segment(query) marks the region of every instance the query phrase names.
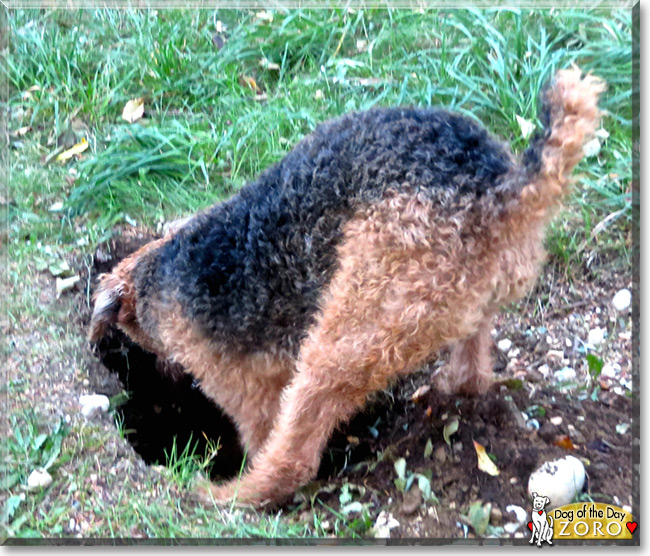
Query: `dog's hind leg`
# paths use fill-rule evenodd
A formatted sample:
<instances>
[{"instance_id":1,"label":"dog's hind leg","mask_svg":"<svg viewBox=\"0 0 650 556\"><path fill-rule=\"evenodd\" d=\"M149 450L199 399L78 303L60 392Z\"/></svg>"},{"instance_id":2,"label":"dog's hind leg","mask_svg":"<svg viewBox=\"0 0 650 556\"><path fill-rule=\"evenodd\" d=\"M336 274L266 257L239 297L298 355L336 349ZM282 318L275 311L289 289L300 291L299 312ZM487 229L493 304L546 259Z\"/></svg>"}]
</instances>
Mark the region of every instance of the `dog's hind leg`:
<instances>
[{"instance_id":1,"label":"dog's hind leg","mask_svg":"<svg viewBox=\"0 0 650 556\"><path fill-rule=\"evenodd\" d=\"M334 428L361 408L369 394L386 387L391 379L417 369L443 345L475 334L483 318L482 307L489 296L476 287L484 279L484 271L472 274L474 266L461 266L465 247L458 231L458 219L451 219L445 224L445 215L436 215L432 206L407 196L387 200L377 211L349 224L344 242L339 251L339 268L322 300L322 310L301 347L294 377L283 393L279 414L268 441L253 460L251 470L239 480L220 486L210 486L206 495L222 502L236 498L238 502L259 505L281 501L316 475L323 449Z\"/></svg>"},{"instance_id":2,"label":"dog's hind leg","mask_svg":"<svg viewBox=\"0 0 650 556\"><path fill-rule=\"evenodd\" d=\"M448 371L444 378L444 389L448 392L472 395L481 394L487 391L491 383L493 367L491 352L493 342L490 333L492 322L491 316L485 318L480 324L477 331L468 337L458 341L452 345Z\"/></svg>"}]
</instances>

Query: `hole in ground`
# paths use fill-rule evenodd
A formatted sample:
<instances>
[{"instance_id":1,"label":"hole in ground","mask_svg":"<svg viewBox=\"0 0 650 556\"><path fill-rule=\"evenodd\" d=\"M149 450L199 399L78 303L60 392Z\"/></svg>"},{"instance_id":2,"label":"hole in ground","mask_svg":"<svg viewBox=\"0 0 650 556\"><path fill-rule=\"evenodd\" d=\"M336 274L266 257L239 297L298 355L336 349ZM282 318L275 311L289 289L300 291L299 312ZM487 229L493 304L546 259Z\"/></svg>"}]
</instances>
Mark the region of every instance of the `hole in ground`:
<instances>
[{"instance_id":1,"label":"hole in ground","mask_svg":"<svg viewBox=\"0 0 650 556\"><path fill-rule=\"evenodd\" d=\"M183 372L182 367L161 360L132 341L114 326L97 345L94 353L109 372L118 378L129 398L118 408L124 436L147 464L167 464L169 455L174 450L180 455L187 446L198 455L206 454L210 444L221 446L210 464L210 474L213 479L228 478L237 474L242 466L243 454L234 424L210 399L205 396L191 376ZM372 450L369 442L359 442L359 438L378 437L391 419L384 418L395 403L387 394L381 393L360 413L333 435L323 456L317 478L324 479L335 476L347 467L372 458ZM97 249L92 269L93 277L109 271L122 259L156 236L146 231L124 233ZM96 286L96 278L91 283Z\"/></svg>"}]
</instances>

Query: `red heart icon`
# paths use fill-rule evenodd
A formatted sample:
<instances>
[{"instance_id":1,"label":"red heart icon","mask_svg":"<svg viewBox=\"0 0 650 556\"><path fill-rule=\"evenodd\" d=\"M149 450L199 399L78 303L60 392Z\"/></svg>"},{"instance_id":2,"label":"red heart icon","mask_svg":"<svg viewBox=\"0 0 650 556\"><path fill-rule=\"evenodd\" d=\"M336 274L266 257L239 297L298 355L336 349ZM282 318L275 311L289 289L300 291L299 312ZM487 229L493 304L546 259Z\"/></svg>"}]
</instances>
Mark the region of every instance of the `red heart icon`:
<instances>
[{"instance_id":1,"label":"red heart icon","mask_svg":"<svg viewBox=\"0 0 650 556\"><path fill-rule=\"evenodd\" d=\"M638 525L637 522L627 522L626 525L630 533L634 533Z\"/></svg>"},{"instance_id":2,"label":"red heart icon","mask_svg":"<svg viewBox=\"0 0 650 556\"><path fill-rule=\"evenodd\" d=\"M543 513L543 510L539 510L538 513L540 515L544 514Z\"/></svg>"},{"instance_id":3,"label":"red heart icon","mask_svg":"<svg viewBox=\"0 0 650 556\"><path fill-rule=\"evenodd\" d=\"M528 527L532 532L533 526L532 522L528 522Z\"/></svg>"}]
</instances>

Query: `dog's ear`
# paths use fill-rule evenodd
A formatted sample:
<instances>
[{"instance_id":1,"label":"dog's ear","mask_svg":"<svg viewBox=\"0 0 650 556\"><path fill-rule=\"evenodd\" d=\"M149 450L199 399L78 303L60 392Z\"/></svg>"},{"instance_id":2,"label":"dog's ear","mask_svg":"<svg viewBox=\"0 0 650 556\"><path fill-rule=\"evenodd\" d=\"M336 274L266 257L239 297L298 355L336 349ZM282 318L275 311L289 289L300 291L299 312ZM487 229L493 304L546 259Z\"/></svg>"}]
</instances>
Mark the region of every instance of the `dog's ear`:
<instances>
[{"instance_id":1,"label":"dog's ear","mask_svg":"<svg viewBox=\"0 0 650 556\"><path fill-rule=\"evenodd\" d=\"M538 497L537 493L533 492L534 493L531 493L532 498L534 499Z\"/></svg>"},{"instance_id":2,"label":"dog's ear","mask_svg":"<svg viewBox=\"0 0 650 556\"><path fill-rule=\"evenodd\" d=\"M546 506L549 502L550 504L550 499L549 497L545 497L545 504Z\"/></svg>"},{"instance_id":3,"label":"dog's ear","mask_svg":"<svg viewBox=\"0 0 650 556\"><path fill-rule=\"evenodd\" d=\"M110 274L103 275L100 279L100 284L94 296L94 307L88 336L90 341L94 343L98 341L105 335L107 326L117 323L124 324L133 319L132 289L118 271Z\"/></svg>"}]
</instances>

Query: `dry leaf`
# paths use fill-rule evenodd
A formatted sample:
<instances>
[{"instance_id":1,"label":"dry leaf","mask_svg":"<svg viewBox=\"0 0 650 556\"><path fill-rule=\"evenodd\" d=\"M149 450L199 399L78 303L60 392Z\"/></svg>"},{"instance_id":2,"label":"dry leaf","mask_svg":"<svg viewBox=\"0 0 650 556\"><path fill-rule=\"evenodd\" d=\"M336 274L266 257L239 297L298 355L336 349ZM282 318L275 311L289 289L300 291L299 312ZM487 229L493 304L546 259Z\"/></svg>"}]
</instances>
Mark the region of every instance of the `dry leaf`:
<instances>
[{"instance_id":1,"label":"dry leaf","mask_svg":"<svg viewBox=\"0 0 650 556\"><path fill-rule=\"evenodd\" d=\"M474 446L478 457L478 468L482 471L490 475L497 476L501 473L497 467L487 454L484 447L480 444L475 441L473 441Z\"/></svg>"},{"instance_id":2,"label":"dry leaf","mask_svg":"<svg viewBox=\"0 0 650 556\"><path fill-rule=\"evenodd\" d=\"M247 87L257 93L261 91L260 90L255 79L250 76L242 75L239 79L240 85L243 87Z\"/></svg>"},{"instance_id":3,"label":"dry leaf","mask_svg":"<svg viewBox=\"0 0 650 556\"><path fill-rule=\"evenodd\" d=\"M13 135L18 137L23 136L33 129L32 128L31 126L24 126L12 132Z\"/></svg>"},{"instance_id":4,"label":"dry leaf","mask_svg":"<svg viewBox=\"0 0 650 556\"><path fill-rule=\"evenodd\" d=\"M256 18L269 23L273 21L273 14L269 12L265 11L259 11L261 12L257 12L255 16Z\"/></svg>"},{"instance_id":5,"label":"dry leaf","mask_svg":"<svg viewBox=\"0 0 650 556\"><path fill-rule=\"evenodd\" d=\"M521 132L524 139L526 139L531 135L535 128L535 124L526 120L518 115L516 115L516 119L520 127Z\"/></svg>"},{"instance_id":6,"label":"dry leaf","mask_svg":"<svg viewBox=\"0 0 650 556\"><path fill-rule=\"evenodd\" d=\"M64 161L69 159L76 155L80 154L88 148L88 143L86 139L82 138L81 142L74 145L74 146L58 155L57 158L58 161Z\"/></svg>"},{"instance_id":7,"label":"dry leaf","mask_svg":"<svg viewBox=\"0 0 650 556\"><path fill-rule=\"evenodd\" d=\"M447 445L450 446L450 437L458 431L459 425L459 421L457 417L453 417L445 426L443 430L443 437Z\"/></svg>"},{"instance_id":8,"label":"dry leaf","mask_svg":"<svg viewBox=\"0 0 650 556\"><path fill-rule=\"evenodd\" d=\"M592 139L583 146L583 153L585 157L592 157L598 155L600 151L601 145L599 139L595 137Z\"/></svg>"},{"instance_id":9,"label":"dry leaf","mask_svg":"<svg viewBox=\"0 0 650 556\"><path fill-rule=\"evenodd\" d=\"M144 113L144 98L140 97L139 98L133 99L127 102L123 110L122 117L125 120L130 123L133 123L142 117Z\"/></svg>"},{"instance_id":10,"label":"dry leaf","mask_svg":"<svg viewBox=\"0 0 650 556\"><path fill-rule=\"evenodd\" d=\"M574 450L575 446L568 435L558 435L555 439L553 444L564 449L569 450Z\"/></svg>"},{"instance_id":11,"label":"dry leaf","mask_svg":"<svg viewBox=\"0 0 650 556\"><path fill-rule=\"evenodd\" d=\"M265 69L270 70L280 70L280 65L274 62L269 61L267 58L262 58L259 63L260 66Z\"/></svg>"},{"instance_id":12,"label":"dry leaf","mask_svg":"<svg viewBox=\"0 0 650 556\"><path fill-rule=\"evenodd\" d=\"M81 279L79 275L75 275L69 278L56 278L56 287L57 297L61 297L61 294L73 288Z\"/></svg>"},{"instance_id":13,"label":"dry leaf","mask_svg":"<svg viewBox=\"0 0 650 556\"><path fill-rule=\"evenodd\" d=\"M424 385L422 386L421 386L412 394L411 399L416 403L417 403L422 400L423 397L428 393L430 389L430 385Z\"/></svg>"}]
</instances>

